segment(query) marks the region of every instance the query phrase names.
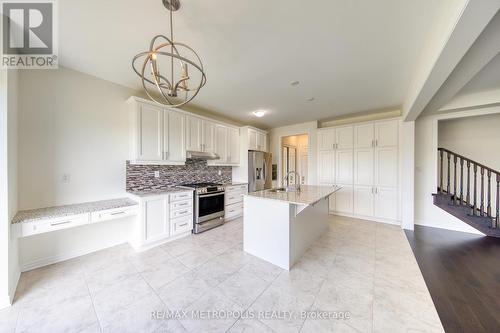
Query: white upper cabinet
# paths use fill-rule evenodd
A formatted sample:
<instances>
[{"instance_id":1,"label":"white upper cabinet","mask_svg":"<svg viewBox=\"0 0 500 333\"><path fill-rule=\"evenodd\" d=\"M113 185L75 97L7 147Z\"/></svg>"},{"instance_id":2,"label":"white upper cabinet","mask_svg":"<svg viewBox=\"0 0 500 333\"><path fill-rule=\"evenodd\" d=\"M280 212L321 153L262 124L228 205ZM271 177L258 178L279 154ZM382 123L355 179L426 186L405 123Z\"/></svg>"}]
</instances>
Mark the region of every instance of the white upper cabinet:
<instances>
[{"instance_id":1,"label":"white upper cabinet","mask_svg":"<svg viewBox=\"0 0 500 333\"><path fill-rule=\"evenodd\" d=\"M335 155L335 151L320 151L318 156L319 172L319 182L322 184L332 184L335 182L334 175Z\"/></svg>"},{"instance_id":2,"label":"white upper cabinet","mask_svg":"<svg viewBox=\"0 0 500 333\"><path fill-rule=\"evenodd\" d=\"M168 161L181 163L185 162L186 157L185 140L185 118L186 118L184 114L173 110L169 110L164 112L164 127L165 131L164 136L164 149L165 159Z\"/></svg>"},{"instance_id":3,"label":"white upper cabinet","mask_svg":"<svg viewBox=\"0 0 500 333\"><path fill-rule=\"evenodd\" d=\"M398 146L398 135L399 137L398 128L398 122L393 120L387 121L382 121L375 123L375 147L381 147Z\"/></svg>"},{"instance_id":4,"label":"white upper cabinet","mask_svg":"<svg viewBox=\"0 0 500 333\"><path fill-rule=\"evenodd\" d=\"M340 127L335 129L335 138L336 144L335 148L338 149L349 149L353 148L354 142L353 143L354 138L353 131L354 133L353 126L347 126L345 127Z\"/></svg>"},{"instance_id":5,"label":"white upper cabinet","mask_svg":"<svg viewBox=\"0 0 500 333\"><path fill-rule=\"evenodd\" d=\"M132 120L131 133L131 163L140 164L183 164L185 161L185 114L176 111L144 103L133 103L131 109Z\"/></svg>"},{"instance_id":6,"label":"white upper cabinet","mask_svg":"<svg viewBox=\"0 0 500 333\"><path fill-rule=\"evenodd\" d=\"M218 163L227 163L228 161L228 128L224 126L220 125L216 125L215 130L215 148L214 150L217 155L219 155L220 159L213 162Z\"/></svg>"},{"instance_id":7,"label":"white upper cabinet","mask_svg":"<svg viewBox=\"0 0 500 333\"><path fill-rule=\"evenodd\" d=\"M331 150L335 148L335 130L333 129L327 129L325 130L320 130L318 136L318 140L319 150Z\"/></svg>"},{"instance_id":8,"label":"white upper cabinet","mask_svg":"<svg viewBox=\"0 0 500 333\"><path fill-rule=\"evenodd\" d=\"M163 148L163 108L146 105L139 105L136 115L136 122L137 126L134 134L138 140L135 140L136 150L135 158L138 159L148 161L160 161L164 159Z\"/></svg>"},{"instance_id":9,"label":"white upper cabinet","mask_svg":"<svg viewBox=\"0 0 500 333\"><path fill-rule=\"evenodd\" d=\"M203 120L202 123L202 133L201 148L203 152L215 152L215 123L211 122L212 121Z\"/></svg>"},{"instance_id":10,"label":"white upper cabinet","mask_svg":"<svg viewBox=\"0 0 500 333\"><path fill-rule=\"evenodd\" d=\"M220 160L209 161L211 165L240 165L240 128L186 112L175 108L162 107L144 99L132 96L127 102L129 106L131 119L130 134L130 164L151 164L178 165L186 163L186 151L193 151L215 153L221 156ZM252 128L254 149L265 151L267 145L266 132Z\"/></svg>"},{"instance_id":11,"label":"white upper cabinet","mask_svg":"<svg viewBox=\"0 0 500 333\"><path fill-rule=\"evenodd\" d=\"M208 161L210 165L239 165L240 161L240 140L239 129L222 125L217 124L215 127L215 153L221 157L217 160Z\"/></svg>"},{"instance_id":12,"label":"white upper cabinet","mask_svg":"<svg viewBox=\"0 0 500 333\"><path fill-rule=\"evenodd\" d=\"M267 151L267 134L268 133L257 130L251 128L247 128L248 134L248 150Z\"/></svg>"},{"instance_id":13,"label":"white upper cabinet","mask_svg":"<svg viewBox=\"0 0 500 333\"><path fill-rule=\"evenodd\" d=\"M186 123L186 150L191 151L202 151L202 121L199 117L187 116Z\"/></svg>"},{"instance_id":14,"label":"white upper cabinet","mask_svg":"<svg viewBox=\"0 0 500 333\"><path fill-rule=\"evenodd\" d=\"M257 132L257 150L263 151L267 151L267 134L261 132Z\"/></svg>"},{"instance_id":15,"label":"white upper cabinet","mask_svg":"<svg viewBox=\"0 0 500 333\"><path fill-rule=\"evenodd\" d=\"M228 140L227 147L228 145L227 154L228 154L227 158L229 163L231 164L238 165L240 162L240 130L236 128L228 128L228 134L227 136Z\"/></svg>"},{"instance_id":16,"label":"white upper cabinet","mask_svg":"<svg viewBox=\"0 0 500 333\"><path fill-rule=\"evenodd\" d=\"M353 181L353 153L352 149L340 149L335 152L336 155L335 160L335 183L338 184L352 185Z\"/></svg>"},{"instance_id":17,"label":"white upper cabinet","mask_svg":"<svg viewBox=\"0 0 500 333\"><path fill-rule=\"evenodd\" d=\"M397 187L398 177L398 151L396 147L388 147L386 148L379 148L375 149L375 185L385 187Z\"/></svg>"},{"instance_id":18,"label":"white upper cabinet","mask_svg":"<svg viewBox=\"0 0 500 333\"><path fill-rule=\"evenodd\" d=\"M368 149L356 149L354 152L354 185L360 185L373 186L374 182L374 156L373 147Z\"/></svg>"},{"instance_id":19,"label":"white upper cabinet","mask_svg":"<svg viewBox=\"0 0 500 333\"><path fill-rule=\"evenodd\" d=\"M252 129L248 129L248 132L249 150L258 150L257 147L257 131L256 131Z\"/></svg>"},{"instance_id":20,"label":"white upper cabinet","mask_svg":"<svg viewBox=\"0 0 500 333\"><path fill-rule=\"evenodd\" d=\"M354 148L369 148L373 147L374 139L374 124L372 123L368 123L366 124L355 125L354 128Z\"/></svg>"}]
</instances>

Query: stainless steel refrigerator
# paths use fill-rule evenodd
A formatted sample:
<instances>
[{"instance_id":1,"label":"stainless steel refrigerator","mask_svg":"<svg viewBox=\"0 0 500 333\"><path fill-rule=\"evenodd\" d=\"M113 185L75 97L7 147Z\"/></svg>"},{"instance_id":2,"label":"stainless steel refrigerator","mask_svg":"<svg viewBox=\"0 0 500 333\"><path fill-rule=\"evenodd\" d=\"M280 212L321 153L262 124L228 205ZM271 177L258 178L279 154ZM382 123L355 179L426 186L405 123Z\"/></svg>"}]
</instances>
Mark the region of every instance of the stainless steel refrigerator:
<instances>
[{"instance_id":1,"label":"stainless steel refrigerator","mask_svg":"<svg viewBox=\"0 0 500 333\"><path fill-rule=\"evenodd\" d=\"M272 186L272 157L271 153L267 153L259 151L248 151L248 164L249 162L248 172L249 192L252 192L266 189L270 189Z\"/></svg>"}]
</instances>

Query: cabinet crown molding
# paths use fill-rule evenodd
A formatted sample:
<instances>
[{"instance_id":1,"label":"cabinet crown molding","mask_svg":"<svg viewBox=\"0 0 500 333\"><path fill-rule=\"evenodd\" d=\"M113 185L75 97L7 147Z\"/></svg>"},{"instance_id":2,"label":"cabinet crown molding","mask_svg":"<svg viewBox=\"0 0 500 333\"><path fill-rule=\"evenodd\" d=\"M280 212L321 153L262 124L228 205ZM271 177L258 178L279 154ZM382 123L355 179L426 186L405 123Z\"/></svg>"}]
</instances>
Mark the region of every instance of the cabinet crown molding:
<instances>
[{"instance_id":1,"label":"cabinet crown molding","mask_svg":"<svg viewBox=\"0 0 500 333\"><path fill-rule=\"evenodd\" d=\"M159 104L149 100L136 96L132 96L127 99L126 103L129 104L136 103L145 104L156 107L160 107L165 109L172 110L182 113L190 117L193 117L212 122L221 125L237 129L242 127L222 121L217 120L212 118L187 111L177 108L172 107L169 105L163 104ZM258 130L261 131L263 130Z\"/></svg>"}]
</instances>

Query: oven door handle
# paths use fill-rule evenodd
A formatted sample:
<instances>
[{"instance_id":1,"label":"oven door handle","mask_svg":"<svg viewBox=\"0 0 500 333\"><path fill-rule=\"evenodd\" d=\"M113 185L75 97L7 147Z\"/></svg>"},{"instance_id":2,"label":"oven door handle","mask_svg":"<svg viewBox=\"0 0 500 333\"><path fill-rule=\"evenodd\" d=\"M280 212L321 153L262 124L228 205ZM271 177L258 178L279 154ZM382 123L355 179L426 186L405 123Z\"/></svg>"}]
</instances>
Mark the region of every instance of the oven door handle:
<instances>
[{"instance_id":1,"label":"oven door handle","mask_svg":"<svg viewBox=\"0 0 500 333\"><path fill-rule=\"evenodd\" d=\"M201 194L197 196L200 198L204 198L211 197L215 196L224 195L224 192L217 192L219 193L209 194Z\"/></svg>"}]
</instances>

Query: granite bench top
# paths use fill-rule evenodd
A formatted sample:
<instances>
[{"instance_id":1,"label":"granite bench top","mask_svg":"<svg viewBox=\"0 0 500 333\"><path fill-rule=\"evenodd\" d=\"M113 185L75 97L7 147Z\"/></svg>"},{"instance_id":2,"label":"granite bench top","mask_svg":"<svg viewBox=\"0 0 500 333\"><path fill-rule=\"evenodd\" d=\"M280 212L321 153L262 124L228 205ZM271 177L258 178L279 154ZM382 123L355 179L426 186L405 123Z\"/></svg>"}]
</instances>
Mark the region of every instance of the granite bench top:
<instances>
[{"instance_id":1,"label":"granite bench top","mask_svg":"<svg viewBox=\"0 0 500 333\"><path fill-rule=\"evenodd\" d=\"M266 199L282 201L288 202L292 204L303 205L310 205L314 204L322 199L327 197L341 189L341 186L325 186L305 185L301 185L301 191L295 192L274 192L271 190L265 190L248 193L248 196Z\"/></svg>"},{"instance_id":2,"label":"granite bench top","mask_svg":"<svg viewBox=\"0 0 500 333\"><path fill-rule=\"evenodd\" d=\"M145 197L173 193L180 192L193 191L193 189L176 187L168 187L170 188L159 189L155 189L136 191L128 191L126 192L130 194L139 197Z\"/></svg>"},{"instance_id":3,"label":"granite bench top","mask_svg":"<svg viewBox=\"0 0 500 333\"><path fill-rule=\"evenodd\" d=\"M12 220L12 224L21 223L32 222L44 219L54 218L79 214L88 213L110 209L126 207L137 205L139 204L137 202L128 198L121 198L117 199L105 200L90 202L50 207L28 210L19 211Z\"/></svg>"}]
</instances>

